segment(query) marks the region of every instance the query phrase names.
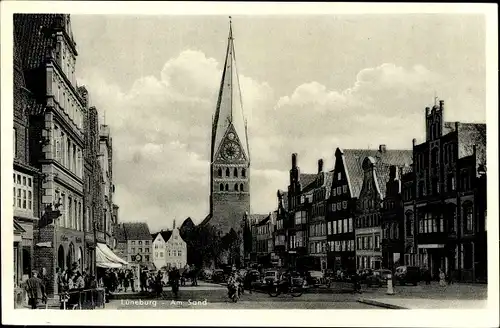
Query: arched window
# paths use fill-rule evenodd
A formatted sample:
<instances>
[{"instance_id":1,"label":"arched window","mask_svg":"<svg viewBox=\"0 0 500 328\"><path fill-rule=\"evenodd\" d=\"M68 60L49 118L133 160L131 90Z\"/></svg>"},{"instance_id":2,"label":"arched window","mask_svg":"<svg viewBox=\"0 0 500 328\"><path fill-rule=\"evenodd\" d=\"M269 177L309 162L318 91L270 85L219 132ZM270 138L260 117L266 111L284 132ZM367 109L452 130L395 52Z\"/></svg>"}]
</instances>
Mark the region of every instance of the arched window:
<instances>
[{"instance_id":1,"label":"arched window","mask_svg":"<svg viewBox=\"0 0 500 328\"><path fill-rule=\"evenodd\" d=\"M238 184L235 184L234 187L234 191L238 191Z\"/></svg>"},{"instance_id":2,"label":"arched window","mask_svg":"<svg viewBox=\"0 0 500 328\"><path fill-rule=\"evenodd\" d=\"M225 191L228 191L229 189L228 184L226 184L225 187Z\"/></svg>"},{"instance_id":3,"label":"arched window","mask_svg":"<svg viewBox=\"0 0 500 328\"><path fill-rule=\"evenodd\" d=\"M244 187L243 184L240 184L240 191L244 191Z\"/></svg>"},{"instance_id":4,"label":"arched window","mask_svg":"<svg viewBox=\"0 0 500 328\"><path fill-rule=\"evenodd\" d=\"M413 212L409 211L407 212L406 213L406 236L413 236Z\"/></svg>"},{"instance_id":5,"label":"arched window","mask_svg":"<svg viewBox=\"0 0 500 328\"><path fill-rule=\"evenodd\" d=\"M241 172L241 176L244 177L246 177L246 170L244 167Z\"/></svg>"},{"instance_id":6,"label":"arched window","mask_svg":"<svg viewBox=\"0 0 500 328\"><path fill-rule=\"evenodd\" d=\"M221 182L220 187L220 191L224 191L224 186Z\"/></svg>"},{"instance_id":7,"label":"arched window","mask_svg":"<svg viewBox=\"0 0 500 328\"><path fill-rule=\"evenodd\" d=\"M218 170L218 176L221 177L222 177L222 170L220 167Z\"/></svg>"},{"instance_id":8,"label":"arched window","mask_svg":"<svg viewBox=\"0 0 500 328\"><path fill-rule=\"evenodd\" d=\"M229 177L230 176L230 172L229 168L226 168L226 176Z\"/></svg>"},{"instance_id":9,"label":"arched window","mask_svg":"<svg viewBox=\"0 0 500 328\"><path fill-rule=\"evenodd\" d=\"M234 168L234 177L238 177L238 172L237 168Z\"/></svg>"}]
</instances>

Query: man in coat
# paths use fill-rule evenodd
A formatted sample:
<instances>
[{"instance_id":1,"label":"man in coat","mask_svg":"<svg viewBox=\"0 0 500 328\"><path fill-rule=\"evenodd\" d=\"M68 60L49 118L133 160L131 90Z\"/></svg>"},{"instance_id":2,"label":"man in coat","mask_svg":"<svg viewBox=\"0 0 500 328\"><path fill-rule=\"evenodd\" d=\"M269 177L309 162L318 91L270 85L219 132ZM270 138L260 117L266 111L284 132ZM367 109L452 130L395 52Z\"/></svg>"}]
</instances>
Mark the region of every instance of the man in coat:
<instances>
[{"instance_id":1,"label":"man in coat","mask_svg":"<svg viewBox=\"0 0 500 328\"><path fill-rule=\"evenodd\" d=\"M38 276L37 271L33 271L31 277L26 282L25 289L28 295L29 304L31 307L31 309L37 309L38 301L40 299L46 301L47 296L45 286L42 280Z\"/></svg>"}]
</instances>

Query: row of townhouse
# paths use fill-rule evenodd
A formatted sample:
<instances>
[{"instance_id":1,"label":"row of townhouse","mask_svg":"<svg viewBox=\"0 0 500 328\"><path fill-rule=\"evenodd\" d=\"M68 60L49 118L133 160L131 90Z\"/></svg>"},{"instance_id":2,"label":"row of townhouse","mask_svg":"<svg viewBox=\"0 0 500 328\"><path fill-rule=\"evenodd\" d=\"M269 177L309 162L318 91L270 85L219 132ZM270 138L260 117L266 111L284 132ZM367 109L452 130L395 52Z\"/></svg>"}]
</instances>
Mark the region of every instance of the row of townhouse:
<instances>
[{"instance_id":1,"label":"row of townhouse","mask_svg":"<svg viewBox=\"0 0 500 328\"><path fill-rule=\"evenodd\" d=\"M49 294L54 294L56 285L56 267L62 270L76 266L80 270L95 272L96 248L115 246L112 234L112 223L118 221L118 207L111 202L114 191L112 172L112 142L108 126L98 124L98 109L89 106L89 95L86 88L77 84L75 73L76 60L78 53L71 29L70 16L65 14L15 14L14 19L14 73L13 88L14 108L13 135L14 285L19 286L34 268L39 271L45 269L52 282L48 287Z\"/></svg>"},{"instance_id":2,"label":"row of townhouse","mask_svg":"<svg viewBox=\"0 0 500 328\"><path fill-rule=\"evenodd\" d=\"M318 172L314 174L300 173L296 154L292 154L292 166L290 170L290 183L286 192L278 191L278 209L266 217L252 217L252 252L261 264L287 266L304 269L325 270L347 270L389 268L405 265L417 266L427 269L436 277L440 269L463 281L485 281L487 276L486 219L486 124L444 122L444 100L437 105L426 109L426 141L420 144L413 140L413 149L387 149L387 145L381 145L376 149L336 149L334 170L323 172L323 160L318 160Z\"/></svg>"}]
</instances>

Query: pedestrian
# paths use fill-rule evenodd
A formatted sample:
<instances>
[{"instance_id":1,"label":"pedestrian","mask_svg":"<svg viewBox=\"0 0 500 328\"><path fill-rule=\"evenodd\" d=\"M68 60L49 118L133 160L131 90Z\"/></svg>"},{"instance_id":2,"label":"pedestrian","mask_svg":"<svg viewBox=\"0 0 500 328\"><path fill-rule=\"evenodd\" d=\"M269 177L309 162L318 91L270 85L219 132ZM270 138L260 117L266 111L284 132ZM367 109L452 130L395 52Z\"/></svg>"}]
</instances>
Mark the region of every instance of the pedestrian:
<instances>
[{"instance_id":1,"label":"pedestrian","mask_svg":"<svg viewBox=\"0 0 500 328\"><path fill-rule=\"evenodd\" d=\"M25 289L28 295L28 303L31 307L31 309L37 309L38 300L46 301L47 296L46 293L45 286L40 278L39 279L37 271L33 271L30 278L26 281Z\"/></svg>"},{"instance_id":2,"label":"pedestrian","mask_svg":"<svg viewBox=\"0 0 500 328\"><path fill-rule=\"evenodd\" d=\"M453 278L453 273L454 275L453 269L449 269L448 274L448 284L450 284L450 285L454 283Z\"/></svg>"},{"instance_id":3,"label":"pedestrian","mask_svg":"<svg viewBox=\"0 0 500 328\"><path fill-rule=\"evenodd\" d=\"M132 270L131 271L130 269L127 277L129 281L132 291L133 292L135 292L135 287L134 283L135 279L134 272L133 274Z\"/></svg>"},{"instance_id":4,"label":"pedestrian","mask_svg":"<svg viewBox=\"0 0 500 328\"><path fill-rule=\"evenodd\" d=\"M172 287L172 291L175 297L179 296L178 295L179 286L180 274L178 269L177 269L175 265L170 272L169 275L169 282L170 282Z\"/></svg>"},{"instance_id":5,"label":"pedestrian","mask_svg":"<svg viewBox=\"0 0 500 328\"><path fill-rule=\"evenodd\" d=\"M426 285L430 285L431 281L431 274L429 269L427 268L426 267L424 274Z\"/></svg>"},{"instance_id":6,"label":"pedestrian","mask_svg":"<svg viewBox=\"0 0 500 328\"><path fill-rule=\"evenodd\" d=\"M445 278L446 278L444 271L441 269L439 269L439 285L442 287L446 286L446 282Z\"/></svg>"},{"instance_id":7,"label":"pedestrian","mask_svg":"<svg viewBox=\"0 0 500 328\"><path fill-rule=\"evenodd\" d=\"M140 286L141 292L145 291L146 288L147 290L146 282L147 284L147 275L144 269L143 268L140 272Z\"/></svg>"},{"instance_id":8,"label":"pedestrian","mask_svg":"<svg viewBox=\"0 0 500 328\"><path fill-rule=\"evenodd\" d=\"M125 277L123 285L125 293L126 291L127 293L127 290L129 286L130 278L128 276L129 272L128 270L125 274Z\"/></svg>"}]
</instances>

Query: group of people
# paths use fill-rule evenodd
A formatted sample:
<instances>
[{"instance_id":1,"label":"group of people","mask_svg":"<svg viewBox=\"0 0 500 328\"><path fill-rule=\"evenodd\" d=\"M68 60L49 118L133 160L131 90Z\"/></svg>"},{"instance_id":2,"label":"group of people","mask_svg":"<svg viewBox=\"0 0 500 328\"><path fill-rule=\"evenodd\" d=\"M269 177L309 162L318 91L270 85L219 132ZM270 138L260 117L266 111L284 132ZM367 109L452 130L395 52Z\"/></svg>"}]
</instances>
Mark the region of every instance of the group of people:
<instances>
[{"instance_id":1,"label":"group of people","mask_svg":"<svg viewBox=\"0 0 500 328\"><path fill-rule=\"evenodd\" d=\"M135 291L135 286L134 282L137 278L133 270L129 269L106 269L102 277L102 283L105 288L111 292L122 291L122 290L126 292L128 290L129 286L134 293Z\"/></svg>"}]
</instances>

